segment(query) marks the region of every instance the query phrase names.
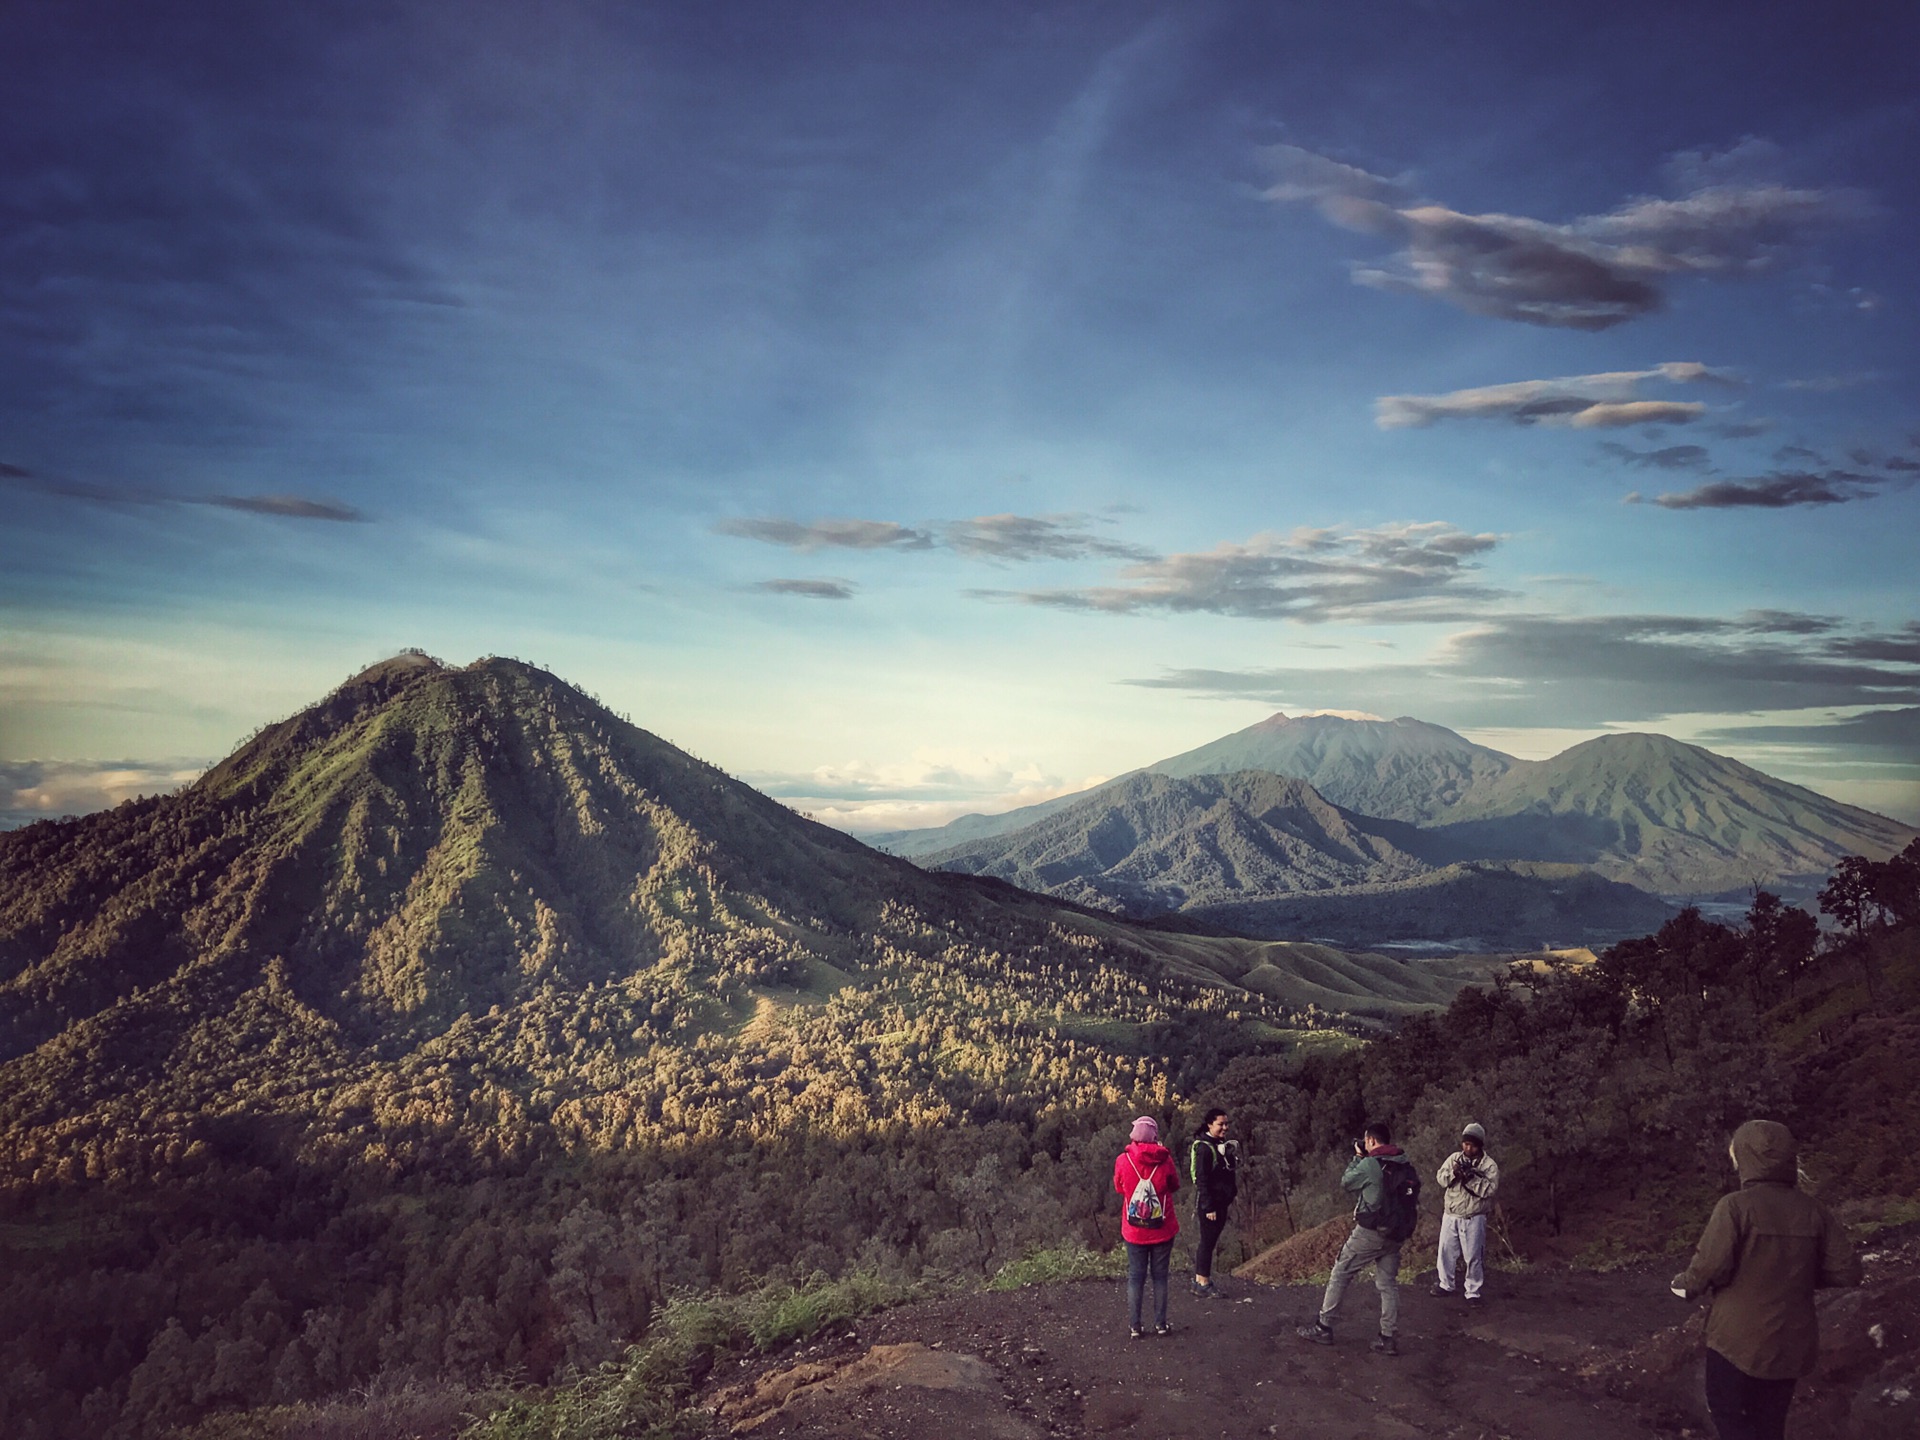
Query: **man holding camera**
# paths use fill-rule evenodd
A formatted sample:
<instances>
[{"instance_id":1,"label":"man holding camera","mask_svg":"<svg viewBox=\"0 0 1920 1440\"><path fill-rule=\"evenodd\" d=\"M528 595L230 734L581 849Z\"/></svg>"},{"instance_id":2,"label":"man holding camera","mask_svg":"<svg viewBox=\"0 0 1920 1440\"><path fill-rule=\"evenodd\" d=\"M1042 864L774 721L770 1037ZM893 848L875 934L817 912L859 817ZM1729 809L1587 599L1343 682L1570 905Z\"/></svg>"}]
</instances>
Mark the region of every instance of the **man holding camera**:
<instances>
[{"instance_id":1,"label":"man holding camera","mask_svg":"<svg viewBox=\"0 0 1920 1440\"><path fill-rule=\"evenodd\" d=\"M1463 1287L1466 1301L1479 1302L1484 1284L1484 1260L1487 1219L1499 1186L1499 1168L1491 1156L1485 1153L1485 1130L1477 1123L1469 1123L1463 1129L1459 1149L1442 1164L1436 1177L1443 1190L1443 1211L1437 1257L1438 1282L1430 1292L1437 1297L1452 1297Z\"/></svg>"},{"instance_id":2,"label":"man holding camera","mask_svg":"<svg viewBox=\"0 0 1920 1440\"><path fill-rule=\"evenodd\" d=\"M1398 1146L1392 1145L1389 1127L1380 1121L1367 1126L1363 1139L1355 1141L1355 1155L1341 1178L1342 1188L1357 1195L1355 1225L1334 1266L1315 1321L1297 1330L1301 1338L1324 1346L1333 1344L1332 1320L1354 1275L1372 1264L1380 1297L1379 1333L1371 1348L1384 1355L1397 1355L1398 1273L1403 1242L1412 1234L1418 1220L1419 1177Z\"/></svg>"}]
</instances>

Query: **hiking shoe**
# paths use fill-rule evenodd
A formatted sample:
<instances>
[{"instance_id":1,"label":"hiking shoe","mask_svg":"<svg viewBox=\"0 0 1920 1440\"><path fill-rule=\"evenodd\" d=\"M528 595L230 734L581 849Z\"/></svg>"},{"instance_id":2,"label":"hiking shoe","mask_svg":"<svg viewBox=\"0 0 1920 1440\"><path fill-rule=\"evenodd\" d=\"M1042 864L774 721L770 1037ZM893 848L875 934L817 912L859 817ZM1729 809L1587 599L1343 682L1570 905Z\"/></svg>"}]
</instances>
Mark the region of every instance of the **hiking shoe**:
<instances>
[{"instance_id":1,"label":"hiking shoe","mask_svg":"<svg viewBox=\"0 0 1920 1440\"><path fill-rule=\"evenodd\" d=\"M1467 1304L1477 1305L1482 1302L1483 1296L1480 1294L1473 1294L1465 1297Z\"/></svg>"},{"instance_id":2,"label":"hiking shoe","mask_svg":"<svg viewBox=\"0 0 1920 1440\"><path fill-rule=\"evenodd\" d=\"M1456 1290L1446 1288L1435 1283L1430 1289L1429 1294L1437 1298L1452 1298L1457 1294Z\"/></svg>"},{"instance_id":3,"label":"hiking shoe","mask_svg":"<svg viewBox=\"0 0 1920 1440\"><path fill-rule=\"evenodd\" d=\"M1379 1334L1373 1342L1371 1348L1374 1352L1389 1356L1398 1356L1399 1352L1396 1337L1389 1335Z\"/></svg>"},{"instance_id":4,"label":"hiking shoe","mask_svg":"<svg viewBox=\"0 0 1920 1440\"><path fill-rule=\"evenodd\" d=\"M1172 1332L1170 1324L1162 1323L1155 1326L1155 1332L1156 1336L1163 1337L1169 1336Z\"/></svg>"},{"instance_id":5,"label":"hiking shoe","mask_svg":"<svg viewBox=\"0 0 1920 1440\"><path fill-rule=\"evenodd\" d=\"M1142 1329L1137 1327L1130 1327L1129 1334L1129 1339L1135 1341L1143 1339L1143 1333Z\"/></svg>"},{"instance_id":6,"label":"hiking shoe","mask_svg":"<svg viewBox=\"0 0 1920 1440\"><path fill-rule=\"evenodd\" d=\"M1218 1297L1219 1293L1218 1288L1212 1284L1204 1285L1196 1282L1191 1285L1191 1291L1196 1298L1203 1299L1213 1299Z\"/></svg>"},{"instance_id":7,"label":"hiking shoe","mask_svg":"<svg viewBox=\"0 0 1920 1440\"><path fill-rule=\"evenodd\" d=\"M1333 1345L1334 1337L1331 1328L1317 1320L1310 1325L1299 1327L1296 1332L1301 1339L1322 1345Z\"/></svg>"}]
</instances>

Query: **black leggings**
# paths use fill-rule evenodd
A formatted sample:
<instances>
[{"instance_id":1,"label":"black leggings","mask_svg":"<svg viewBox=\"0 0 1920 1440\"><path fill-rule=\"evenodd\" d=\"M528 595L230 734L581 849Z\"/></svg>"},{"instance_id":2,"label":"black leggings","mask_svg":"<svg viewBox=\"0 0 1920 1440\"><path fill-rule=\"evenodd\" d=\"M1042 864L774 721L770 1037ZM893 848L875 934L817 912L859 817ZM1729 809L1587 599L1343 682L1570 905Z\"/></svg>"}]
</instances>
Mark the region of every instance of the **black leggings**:
<instances>
[{"instance_id":1,"label":"black leggings","mask_svg":"<svg viewBox=\"0 0 1920 1440\"><path fill-rule=\"evenodd\" d=\"M1761 1379L1747 1375L1718 1352L1708 1348L1705 1363L1705 1387L1709 1410L1721 1440L1784 1440L1786 1419L1797 1381Z\"/></svg>"},{"instance_id":2,"label":"black leggings","mask_svg":"<svg viewBox=\"0 0 1920 1440\"><path fill-rule=\"evenodd\" d=\"M1219 1219L1209 1220L1203 1212L1198 1218L1200 1230L1195 1259L1196 1276L1210 1278L1214 1251L1227 1223L1227 1214L1224 1209L1217 1212Z\"/></svg>"}]
</instances>

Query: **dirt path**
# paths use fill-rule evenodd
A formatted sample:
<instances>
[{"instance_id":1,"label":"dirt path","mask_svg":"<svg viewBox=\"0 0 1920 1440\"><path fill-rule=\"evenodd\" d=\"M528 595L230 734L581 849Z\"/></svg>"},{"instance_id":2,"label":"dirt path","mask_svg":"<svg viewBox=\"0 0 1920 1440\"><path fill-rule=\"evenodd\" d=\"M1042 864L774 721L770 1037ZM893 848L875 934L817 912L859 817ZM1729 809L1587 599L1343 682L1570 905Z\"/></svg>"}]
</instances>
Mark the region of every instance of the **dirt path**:
<instances>
[{"instance_id":1,"label":"dirt path","mask_svg":"<svg viewBox=\"0 0 1920 1440\"><path fill-rule=\"evenodd\" d=\"M1316 1289L1239 1283L1228 1299L1200 1302L1176 1284L1170 1337L1128 1341L1121 1284L1091 1280L999 1294L957 1296L876 1315L799 1353L716 1377L710 1396L724 1432L812 1440L939 1440L1120 1436L1236 1440L1275 1435L1344 1440L1444 1437L1448 1440L1635 1440L1706 1435L1694 1405L1700 1312L1665 1294L1666 1267L1599 1274L1551 1270L1491 1277L1488 1298L1476 1305L1430 1297L1424 1283L1403 1286L1399 1357L1371 1353L1378 1299L1370 1283L1349 1293L1335 1347L1307 1345L1293 1333L1316 1310ZM1882 1335L1855 1364L1842 1355L1802 1392L1792 1433L1801 1440L1878 1432L1848 1428L1862 1376L1912 1359L1920 1341L1920 1245L1911 1242L1870 1264L1871 1294L1850 1297L1862 1330L1879 1323ZM1901 1405L1883 1399L1898 1435L1909 1418Z\"/></svg>"}]
</instances>

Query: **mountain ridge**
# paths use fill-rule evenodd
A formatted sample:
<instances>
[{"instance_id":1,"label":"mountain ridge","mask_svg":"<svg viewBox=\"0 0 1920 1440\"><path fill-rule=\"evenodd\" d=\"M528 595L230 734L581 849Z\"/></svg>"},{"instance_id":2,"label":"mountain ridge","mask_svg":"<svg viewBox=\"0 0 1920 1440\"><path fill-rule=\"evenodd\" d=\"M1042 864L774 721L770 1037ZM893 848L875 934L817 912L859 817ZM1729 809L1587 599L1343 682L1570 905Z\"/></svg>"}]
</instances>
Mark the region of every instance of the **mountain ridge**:
<instances>
[{"instance_id":1,"label":"mountain ridge","mask_svg":"<svg viewBox=\"0 0 1920 1440\"><path fill-rule=\"evenodd\" d=\"M1234 769L1260 769L1310 782L1330 802L1364 817L1416 824L1424 835L1411 846L1436 864L1482 860L1590 864L1601 876L1666 896L1686 898L1727 894L1759 884L1801 893L1848 853L1883 859L1920 831L1785 781L1698 746L1643 732L1595 737L1544 761L1520 760L1418 719L1360 720L1324 713L1300 718L1279 714L1200 747L1143 767L1103 786L994 816L965 816L944 827L872 837L880 847L919 861L1004 839L1145 773L1191 777Z\"/></svg>"}]
</instances>

